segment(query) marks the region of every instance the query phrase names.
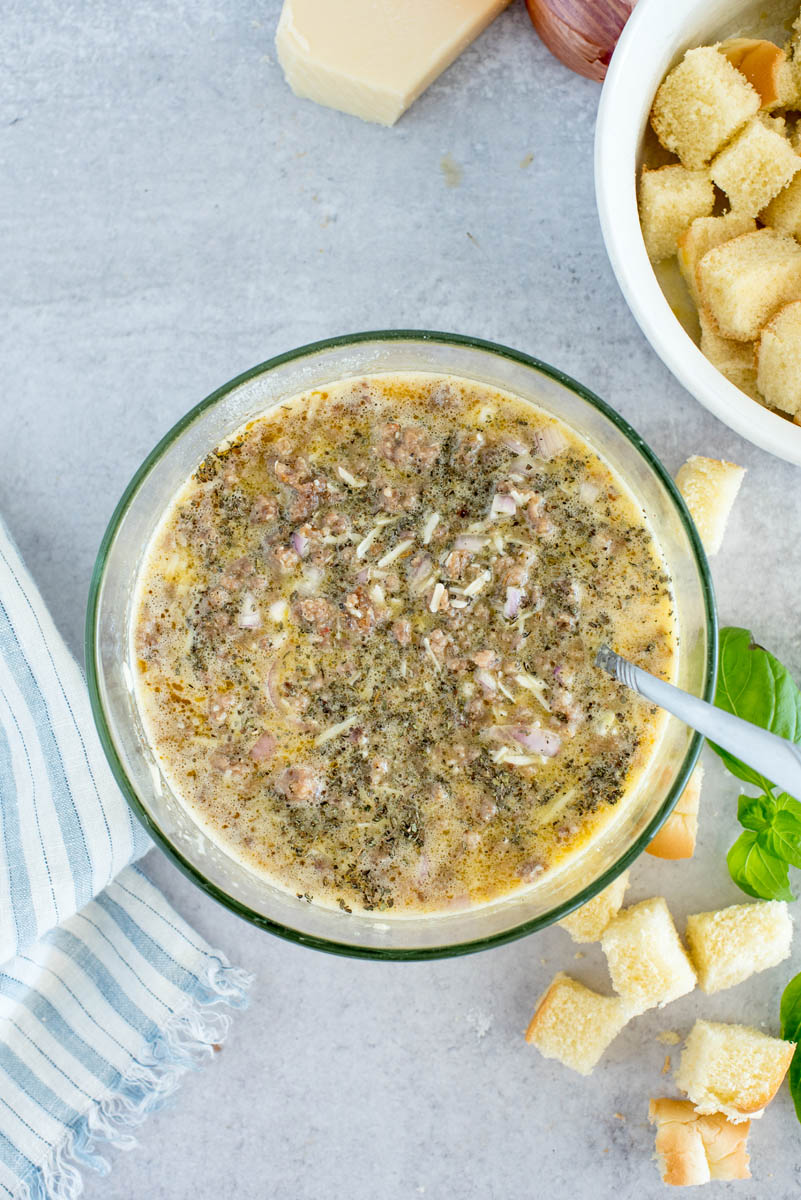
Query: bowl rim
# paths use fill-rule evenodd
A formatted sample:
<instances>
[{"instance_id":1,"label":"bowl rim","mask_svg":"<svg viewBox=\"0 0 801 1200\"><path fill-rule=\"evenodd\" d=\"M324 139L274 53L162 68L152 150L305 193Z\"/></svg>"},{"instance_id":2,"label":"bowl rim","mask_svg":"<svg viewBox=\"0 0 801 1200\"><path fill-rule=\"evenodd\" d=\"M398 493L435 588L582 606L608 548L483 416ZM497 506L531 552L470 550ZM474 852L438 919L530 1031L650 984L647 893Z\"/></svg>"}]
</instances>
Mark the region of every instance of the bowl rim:
<instances>
[{"instance_id":1,"label":"bowl rim","mask_svg":"<svg viewBox=\"0 0 801 1200\"><path fill-rule=\"evenodd\" d=\"M604 242L610 262L629 309L653 349L688 392L722 422L753 444L795 465L801 465L801 428L751 399L712 365L683 327L661 289L645 249L637 206L636 160L640 137L641 107L632 99L641 93L644 74L649 82L648 109L668 64L654 80L643 65L656 57L665 45L684 45L684 39L675 39L691 14L703 9L697 0L675 0L668 6L661 0L638 0L613 53L600 98L595 134L594 163L596 200Z\"/></svg>"},{"instance_id":2,"label":"bowl rim","mask_svg":"<svg viewBox=\"0 0 801 1200\"><path fill-rule=\"evenodd\" d=\"M101 541L90 581L85 628L85 664L91 708L100 741L114 777L130 807L153 840L188 878L210 897L250 923L288 941L341 956L376 960L417 961L459 956L509 943L554 923L600 893L640 855L672 811L700 754L703 738L695 731L663 804L634 843L601 876L561 905L507 930L481 938L429 947L403 948L367 947L306 934L254 911L213 884L171 842L150 815L126 773L117 754L102 702L96 649L99 605L108 554L127 510L156 462L200 415L240 385L283 364L330 349L383 341L425 342L476 349L528 366L572 391L608 418L633 446L667 490L689 539L701 586L707 637L703 699L713 699L718 657L718 626L714 590L707 559L693 520L671 476L645 441L616 410L575 379L533 356L484 339L429 330L390 329L342 335L310 343L272 357L227 381L186 412L165 434L139 466L116 505Z\"/></svg>"}]
</instances>

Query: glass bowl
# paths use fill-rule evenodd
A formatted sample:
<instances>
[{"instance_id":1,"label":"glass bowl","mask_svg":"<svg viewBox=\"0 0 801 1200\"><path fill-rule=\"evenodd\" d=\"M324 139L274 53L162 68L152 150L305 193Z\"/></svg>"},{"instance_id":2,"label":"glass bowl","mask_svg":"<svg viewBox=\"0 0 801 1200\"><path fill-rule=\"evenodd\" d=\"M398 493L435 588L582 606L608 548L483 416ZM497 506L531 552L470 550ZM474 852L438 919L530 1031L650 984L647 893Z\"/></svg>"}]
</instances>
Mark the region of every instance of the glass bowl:
<instances>
[{"instance_id":1,"label":"glass bowl","mask_svg":"<svg viewBox=\"0 0 801 1200\"><path fill-rule=\"evenodd\" d=\"M643 851L675 804L697 759L702 738L671 716L659 750L634 801L569 863L524 891L482 906L438 916L402 917L348 913L308 903L272 886L232 857L206 835L167 785L144 739L132 695L128 637L133 584L151 534L178 489L212 448L251 418L294 395L348 377L385 372L421 371L451 373L517 394L565 421L604 457L632 489L651 521L673 578L679 633L678 686L710 700L714 691L717 639L713 590L706 559L690 516L669 475L643 440L614 410L572 379L532 357L486 341L433 332L393 331L351 335L309 345L272 359L233 379L197 405L161 440L136 473L115 510L100 548L90 588L86 633L87 674L96 726L114 775L132 807L153 838L197 885L219 902L256 925L302 945L367 958L420 959L466 953L503 943L549 925L594 896Z\"/></svg>"}]
</instances>

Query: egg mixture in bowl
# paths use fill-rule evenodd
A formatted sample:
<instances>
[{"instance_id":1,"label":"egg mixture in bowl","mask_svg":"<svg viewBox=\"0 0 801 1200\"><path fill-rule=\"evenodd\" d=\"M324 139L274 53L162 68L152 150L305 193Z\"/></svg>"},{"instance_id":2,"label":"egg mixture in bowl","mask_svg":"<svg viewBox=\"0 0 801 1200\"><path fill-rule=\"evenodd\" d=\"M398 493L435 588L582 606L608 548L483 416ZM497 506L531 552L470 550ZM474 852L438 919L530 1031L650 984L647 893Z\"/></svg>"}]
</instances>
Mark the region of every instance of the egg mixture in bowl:
<instances>
[{"instance_id":1,"label":"egg mixture in bowl","mask_svg":"<svg viewBox=\"0 0 801 1200\"><path fill-rule=\"evenodd\" d=\"M698 749L689 731L597 670L593 660L602 641L663 678L708 694L713 673L712 608L703 558L680 500L647 451L602 405L532 361L477 343L377 335L308 350L255 371L211 398L147 462L111 525L90 610L96 710L112 763L141 815L201 884L252 919L296 938L355 953L422 955L487 945L551 920L603 886L640 848L676 799ZM136 558L124 564L123 533Z\"/></svg>"}]
</instances>

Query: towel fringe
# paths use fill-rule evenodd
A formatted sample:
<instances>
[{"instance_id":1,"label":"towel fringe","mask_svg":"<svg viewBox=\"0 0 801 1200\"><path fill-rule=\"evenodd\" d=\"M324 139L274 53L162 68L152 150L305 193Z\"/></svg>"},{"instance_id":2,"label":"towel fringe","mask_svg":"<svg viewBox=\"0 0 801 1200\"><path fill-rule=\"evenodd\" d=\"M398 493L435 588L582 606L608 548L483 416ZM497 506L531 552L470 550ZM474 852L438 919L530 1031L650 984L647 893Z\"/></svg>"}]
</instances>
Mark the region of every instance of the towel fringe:
<instances>
[{"instance_id":1,"label":"towel fringe","mask_svg":"<svg viewBox=\"0 0 801 1200\"><path fill-rule=\"evenodd\" d=\"M131 1131L144 1122L149 1114L165 1106L188 1070L196 1069L222 1045L228 1034L231 1017L219 1007L245 1008L253 976L242 969L231 967L221 955L210 959L205 981L195 991L187 1008L171 1017L140 1059L102 1100L95 1103L74 1125L45 1161L17 1192L13 1200L77 1200L83 1191L82 1170L88 1167L104 1175L111 1169L108 1161L97 1148L107 1146L120 1150L132 1150L137 1144L137 1138Z\"/></svg>"}]
</instances>

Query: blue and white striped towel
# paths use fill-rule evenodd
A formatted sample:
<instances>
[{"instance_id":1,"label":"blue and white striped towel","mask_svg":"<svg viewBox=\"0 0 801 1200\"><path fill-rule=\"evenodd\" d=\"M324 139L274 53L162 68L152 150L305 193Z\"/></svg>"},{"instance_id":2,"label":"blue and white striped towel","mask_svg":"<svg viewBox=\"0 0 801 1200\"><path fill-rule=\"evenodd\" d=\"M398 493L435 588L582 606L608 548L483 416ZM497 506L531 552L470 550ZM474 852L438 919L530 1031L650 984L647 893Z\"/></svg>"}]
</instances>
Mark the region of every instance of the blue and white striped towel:
<instances>
[{"instance_id":1,"label":"blue and white striped towel","mask_svg":"<svg viewBox=\"0 0 801 1200\"><path fill-rule=\"evenodd\" d=\"M185 1071L213 1052L226 1035L229 1019L220 1006L243 1007L250 978L204 944L132 862L150 846L116 786L95 733L85 685L4 527L0 524L0 1200L71 1200L82 1192L81 1166L109 1169L99 1152L104 1143L127 1149L136 1143L131 1131L174 1090Z\"/></svg>"}]
</instances>

